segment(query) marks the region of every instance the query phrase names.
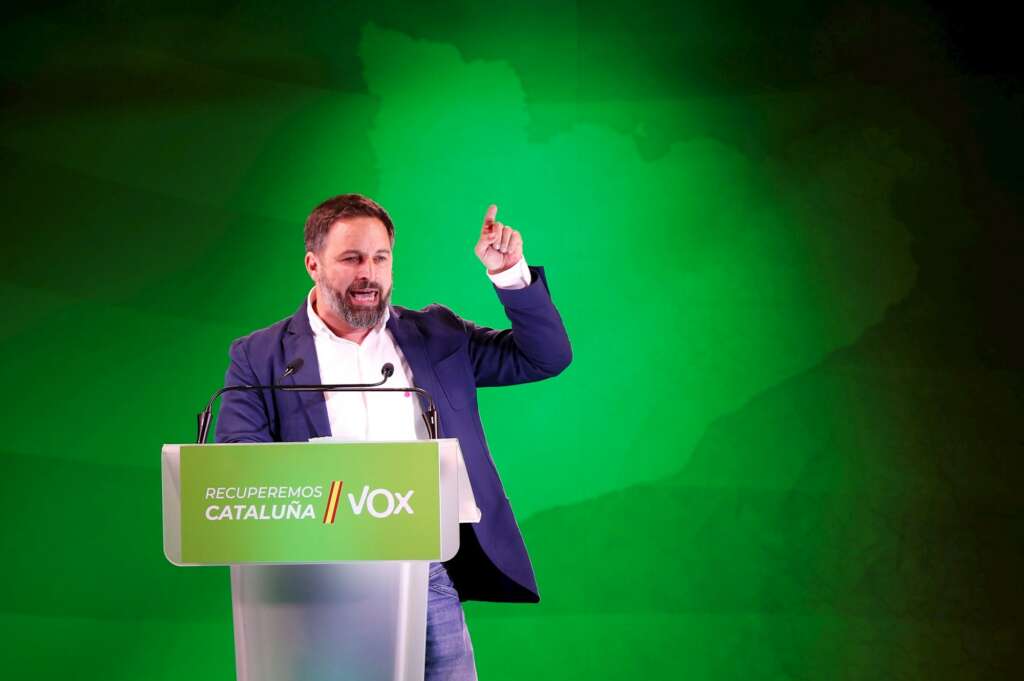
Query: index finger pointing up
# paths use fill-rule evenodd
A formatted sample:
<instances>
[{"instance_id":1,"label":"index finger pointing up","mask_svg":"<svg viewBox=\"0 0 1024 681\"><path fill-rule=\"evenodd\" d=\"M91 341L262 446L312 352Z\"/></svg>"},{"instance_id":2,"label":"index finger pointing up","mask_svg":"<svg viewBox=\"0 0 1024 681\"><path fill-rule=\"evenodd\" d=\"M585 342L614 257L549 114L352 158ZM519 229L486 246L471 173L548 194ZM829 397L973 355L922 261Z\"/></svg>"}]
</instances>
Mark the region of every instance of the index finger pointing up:
<instances>
[{"instance_id":1,"label":"index finger pointing up","mask_svg":"<svg viewBox=\"0 0 1024 681\"><path fill-rule=\"evenodd\" d=\"M483 227L485 230L494 223L496 216L497 212L497 208L496 204L491 204L488 208L484 218Z\"/></svg>"}]
</instances>

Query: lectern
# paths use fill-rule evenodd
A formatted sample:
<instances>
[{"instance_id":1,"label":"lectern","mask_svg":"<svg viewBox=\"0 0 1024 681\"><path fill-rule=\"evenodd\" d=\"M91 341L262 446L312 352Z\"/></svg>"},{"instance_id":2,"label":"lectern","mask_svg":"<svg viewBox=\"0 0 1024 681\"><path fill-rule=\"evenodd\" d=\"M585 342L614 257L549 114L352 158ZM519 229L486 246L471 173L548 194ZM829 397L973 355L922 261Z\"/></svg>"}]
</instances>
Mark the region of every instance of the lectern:
<instances>
[{"instance_id":1,"label":"lectern","mask_svg":"<svg viewBox=\"0 0 1024 681\"><path fill-rule=\"evenodd\" d=\"M349 679L353 681L419 681L423 680L429 562L450 560L458 550L459 523L480 520L456 439L403 442L338 442L327 439L308 443L164 445L162 455L164 551L169 561L179 566L230 566L237 678L241 681L311 681Z\"/></svg>"}]
</instances>

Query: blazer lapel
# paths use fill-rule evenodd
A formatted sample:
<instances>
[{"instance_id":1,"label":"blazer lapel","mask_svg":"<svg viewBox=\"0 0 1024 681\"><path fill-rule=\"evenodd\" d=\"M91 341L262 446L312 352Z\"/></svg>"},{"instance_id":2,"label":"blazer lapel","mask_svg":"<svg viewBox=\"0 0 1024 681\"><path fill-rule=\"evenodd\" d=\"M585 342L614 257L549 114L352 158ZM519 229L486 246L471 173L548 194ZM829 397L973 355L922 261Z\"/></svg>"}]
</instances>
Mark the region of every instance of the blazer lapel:
<instances>
[{"instance_id":1,"label":"blazer lapel","mask_svg":"<svg viewBox=\"0 0 1024 681\"><path fill-rule=\"evenodd\" d=\"M440 386L433 368L433 364L428 355L425 341L419 328L414 322L402 316L400 311L393 306L387 325L412 371L414 387L418 387L427 391L437 404L440 397ZM428 406L422 396L418 396L420 400L421 408L425 414Z\"/></svg>"},{"instance_id":2,"label":"blazer lapel","mask_svg":"<svg viewBox=\"0 0 1024 681\"><path fill-rule=\"evenodd\" d=\"M321 380L314 338L308 319L305 300L292 318L283 340L285 355L285 364L299 357L304 360L301 368L284 381L293 385L312 384L319 384ZM302 411L306 418L310 437L324 437L332 435L323 392L301 392L294 394L300 402Z\"/></svg>"}]
</instances>

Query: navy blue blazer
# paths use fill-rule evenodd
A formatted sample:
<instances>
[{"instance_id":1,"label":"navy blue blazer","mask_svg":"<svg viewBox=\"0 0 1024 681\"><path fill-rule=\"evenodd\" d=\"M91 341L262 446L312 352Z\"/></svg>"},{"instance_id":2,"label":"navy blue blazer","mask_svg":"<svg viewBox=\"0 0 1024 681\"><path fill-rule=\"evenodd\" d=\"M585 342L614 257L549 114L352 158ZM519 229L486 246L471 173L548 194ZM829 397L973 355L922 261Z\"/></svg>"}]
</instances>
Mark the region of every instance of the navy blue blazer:
<instances>
[{"instance_id":1,"label":"navy blue blazer","mask_svg":"<svg viewBox=\"0 0 1024 681\"><path fill-rule=\"evenodd\" d=\"M392 305L387 326L412 369L415 383L435 397L440 421L440 438L458 438L481 516L481 523L460 525L461 550L446 566L462 600L515 601L538 602L539 594L530 560L486 443L477 405L476 388L524 383L555 376L568 366L573 356L564 325L552 301L543 269L531 267L532 285L520 290L495 289L512 327L503 331L482 327L461 318L442 305L433 305L418 311ZM297 442L331 434L323 393L265 392L226 392L216 424L216 442ZM225 385L270 384L283 374L287 364L300 356L305 363L289 380L299 385L320 383L317 356L304 300L294 315L233 342Z\"/></svg>"}]
</instances>

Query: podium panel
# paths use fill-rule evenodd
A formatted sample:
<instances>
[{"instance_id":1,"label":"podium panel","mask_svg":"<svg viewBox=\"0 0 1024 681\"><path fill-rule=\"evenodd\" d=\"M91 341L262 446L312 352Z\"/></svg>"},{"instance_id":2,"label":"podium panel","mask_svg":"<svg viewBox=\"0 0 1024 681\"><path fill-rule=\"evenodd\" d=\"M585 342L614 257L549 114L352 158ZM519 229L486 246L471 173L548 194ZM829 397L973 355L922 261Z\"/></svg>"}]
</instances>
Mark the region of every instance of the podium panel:
<instances>
[{"instance_id":1,"label":"podium panel","mask_svg":"<svg viewBox=\"0 0 1024 681\"><path fill-rule=\"evenodd\" d=\"M424 674L425 640L429 562L420 561L331 565L231 566L231 574L237 677L241 681L422 681Z\"/></svg>"},{"instance_id":2,"label":"podium panel","mask_svg":"<svg viewBox=\"0 0 1024 681\"><path fill-rule=\"evenodd\" d=\"M164 445L162 456L165 556L178 566L247 564L316 563L376 560L450 560L458 550L460 520L474 522L478 517L456 439L430 441L341 443L335 442L186 445Z\"/></svg>"}]
</instances>

